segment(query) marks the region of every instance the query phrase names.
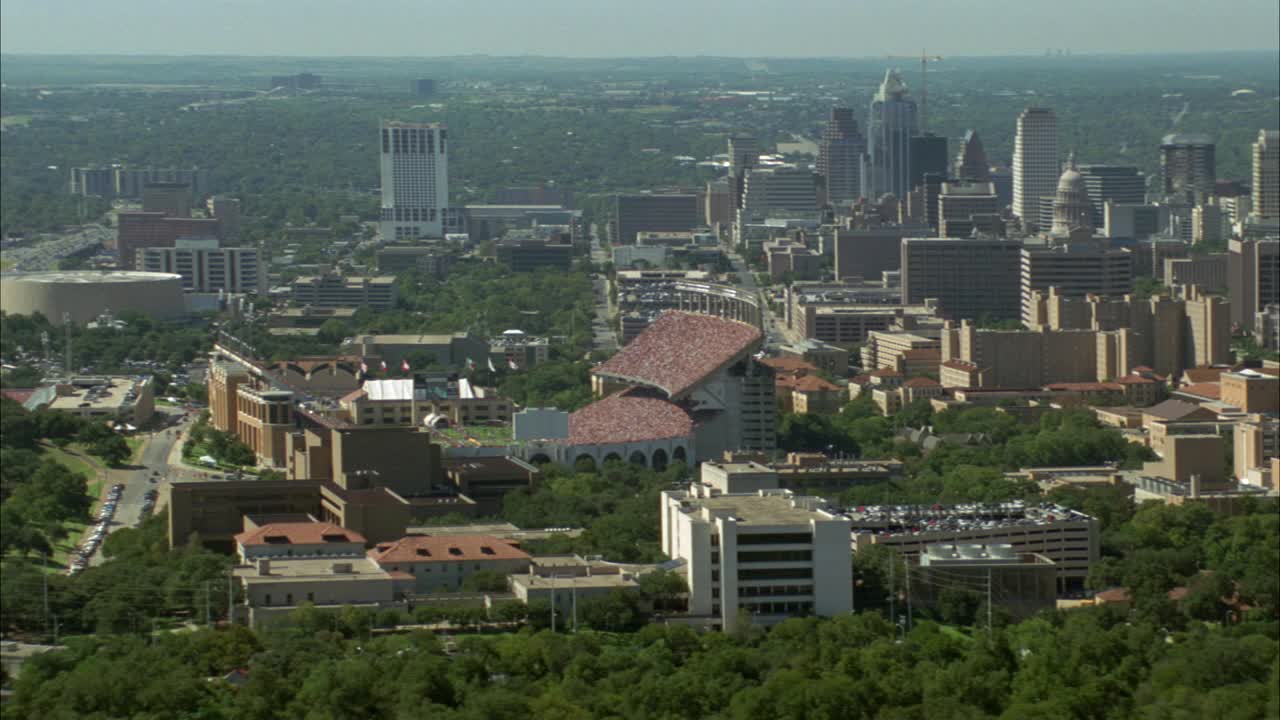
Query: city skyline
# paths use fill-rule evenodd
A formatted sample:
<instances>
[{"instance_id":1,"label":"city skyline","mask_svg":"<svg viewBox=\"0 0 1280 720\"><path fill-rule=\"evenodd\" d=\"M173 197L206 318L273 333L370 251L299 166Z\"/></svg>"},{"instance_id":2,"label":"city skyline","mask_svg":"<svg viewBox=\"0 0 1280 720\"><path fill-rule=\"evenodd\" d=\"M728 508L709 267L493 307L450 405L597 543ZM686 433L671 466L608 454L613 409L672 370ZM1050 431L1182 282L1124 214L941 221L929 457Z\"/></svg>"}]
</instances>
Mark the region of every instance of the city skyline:
<instances>
[{"instance_id":1,"label":"city skyline","mask_svg":"<svg viewBox=\"0 0 1280 720\"><path fill-rule=\"evenodd\" d=\"M352 13L347 3L287 0L269 5L223 0L196 13L181 5L149 0L103 6L55 1L9 0L0 13L0 41L7 53L433 57L480 54L582 57L697 56L764 57L872 57L924 47L958 56L1037 55L1048 49L1069 49L1073 53L1152 53L1274 49L1280 42L1280 5L1260 0L1238 0L1215 9L1226 17L1251 17L1247 23L1203 23L1199 5L1146 0L1118 5L1095 0L1012 10L992 0L952 6L918 0L889 7L869 4L837 4L819 0L740 7L723 0L702 3L697 14L674 2L604 8L577 0L568 0L535 10L510 0L487 4L482 12L455 0L432 7L392 0L377 14ZM430 53L423 53L422 31L443 20L451 31L431 35ZM883 30L895 27L912 27L899 39ZM392 25L375 21L393 14L401 19ZM1002 29L997 44L991 40L994 26ZM188 31L198 21L201 33L195 38ZM304 12L305 26L289 20ZM918 23L922 12L931 22ZM1129 29L1145 28L1137 37Z\"/></svg>"}]
</instances>

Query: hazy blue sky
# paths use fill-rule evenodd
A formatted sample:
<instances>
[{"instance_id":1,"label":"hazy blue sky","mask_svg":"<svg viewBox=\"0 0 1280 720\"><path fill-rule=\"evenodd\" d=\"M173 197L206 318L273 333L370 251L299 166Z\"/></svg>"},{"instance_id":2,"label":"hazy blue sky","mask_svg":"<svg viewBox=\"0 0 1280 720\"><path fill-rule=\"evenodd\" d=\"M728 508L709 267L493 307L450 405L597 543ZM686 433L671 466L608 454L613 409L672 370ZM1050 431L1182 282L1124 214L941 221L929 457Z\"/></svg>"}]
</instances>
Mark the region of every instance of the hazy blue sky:
<instances>
[{"instance_id":1,"label":"hazy blue sky","mask_svg":"<svg viewBox=\"0 0 1280 720\"><path fill-rule=\"evenodd\" d=\"M1045 48L1069 48L1074 52L1155 52L1277 48L1280 44L1280 3L1275 0L864 0L368 0L361 2L322 0L4 0L0 5L0 52L70 53L437 56L458 54L592 56L717 55L774 56L873 56L928 48L932 52L955 55L1039 53Z\"/></svg>"}]
</instances>

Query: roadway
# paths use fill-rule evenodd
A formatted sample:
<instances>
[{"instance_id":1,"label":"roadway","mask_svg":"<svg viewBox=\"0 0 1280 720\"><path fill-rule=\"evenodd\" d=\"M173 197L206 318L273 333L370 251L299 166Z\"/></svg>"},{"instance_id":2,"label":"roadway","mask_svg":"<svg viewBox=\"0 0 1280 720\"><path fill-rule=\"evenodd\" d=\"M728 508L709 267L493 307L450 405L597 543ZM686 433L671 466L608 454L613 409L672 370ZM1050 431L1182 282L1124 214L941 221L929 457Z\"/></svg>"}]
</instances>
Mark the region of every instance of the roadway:
<instances>
[{"instance_id":1,"label":"roadway","mask_svg":"<svg viewBox=\"0 0 1280 720\"><path fill-rule=\"evenodd\" d=\"M760 288L756 280L754 273L735 249L729 246L725 246L725 250L729 258L731 266L739 281L738 285L743 289L756 294L761 303L761 311L763 328L767 338L767 345L776 346L784 344L788 341L784 327L778 323L773 316L770 291L766 288Z\"/></svg>"},{"instance_id":2,"label":"roadway","mask_svg":"<svg viewBox=\"0 0 1280 720\"><path fill-rule=\"evenodd\" d=\"M178 430L184 430L194 417L194 413L184 416L180 410L158 405L156 415L166 422L162 428L144 435L144 440L138 464L107 470L107 485L120 484L124 486L113 517L107 528L108 535L124 527L136 527L144 518L143 511L148 491L154 489L158 491L163 480L171 474L170 460L179 446ZM98 565L104 561L99 550L90 559L90 565Z\"/></svg>"},{"instance_id":3,"label":"roadway","mask_svg":"<svg viewBox=\"0 0 1280 720\"><path fill-rule=\"evenodd\" d=\"M602 273L593 276L593 288L595 295L595 312L592 321L593 349L608 352L612 352L618 349L618 340L611 321L615 314L609 291L609 278ZM611 261L609 247L592 226L591 231L590 251L593 264L601 267Z\"/></svg>"}]
</instances>

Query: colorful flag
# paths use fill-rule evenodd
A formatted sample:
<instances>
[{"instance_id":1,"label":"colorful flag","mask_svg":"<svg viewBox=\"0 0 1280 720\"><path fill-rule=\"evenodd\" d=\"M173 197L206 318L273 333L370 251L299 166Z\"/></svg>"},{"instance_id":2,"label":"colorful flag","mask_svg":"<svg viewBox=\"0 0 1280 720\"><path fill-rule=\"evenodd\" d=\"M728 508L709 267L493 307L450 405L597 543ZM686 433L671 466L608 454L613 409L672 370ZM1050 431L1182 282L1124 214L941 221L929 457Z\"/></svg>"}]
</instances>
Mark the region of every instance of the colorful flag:
<instances>
[{"instance_id":1,"label":"colorful flag","mask_svg":"<svg viewBox=\"0 0 1280 720\"><path fill-rule=\"evenodd\" d=\"M476 365L473 359L469 358L467 360L467 366L468 370L475 370Z\"/></svg>"},{"instance_id":2,"label":"colorful flag","mask_svg":"<svg viewBox=\"0 0 1280 720\"><path fill-rule=\"evenodd\" d=\"M361 374L368 374L368 368L366 362L362 360L360 367Z\"/></svg>"},{"instance_id":3,"label":"colorful flag","mask_svg":"<svg viewBox=\"0 0 1280 720\"><path fill-rule=\"evenodd\" d=\"M410 370L410 366L406 359L402 361L401 368L403 372L408 373Z\"/></svg>"},{"instance_id":4,"label":"colorful flag","mask_svg":"<svg viewBox=\"0 0 1280 720\"><path fill-rule=\"evenodd\" d=\"M380 362L382 371L385 372L389 369L384 359Z\"/></svg>"},{"instance_id":5,"label":"colorful flag","mask_svg":"<svg viewBox=\"0 0 1280 720\"><path fill-rule=\"evenodd\" d=\"M513 359L508 359L508 367L512 370L517 370L518 368L517 364L516 363Z\"/></svg>"}]
</instances>

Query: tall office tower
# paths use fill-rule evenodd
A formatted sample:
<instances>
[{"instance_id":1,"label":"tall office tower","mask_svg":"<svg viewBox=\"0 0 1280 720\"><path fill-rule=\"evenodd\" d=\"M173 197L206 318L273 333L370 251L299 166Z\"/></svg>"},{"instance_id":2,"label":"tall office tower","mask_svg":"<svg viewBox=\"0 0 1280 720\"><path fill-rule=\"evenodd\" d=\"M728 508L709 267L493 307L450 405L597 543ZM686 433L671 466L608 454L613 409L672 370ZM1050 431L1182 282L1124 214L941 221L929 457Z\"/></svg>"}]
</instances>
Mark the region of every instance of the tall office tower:
<instances>
[{"instance_id":1,"label":"tall office tower","mask_svg":"<svg viewBox=\"0 0 1280 720\"><path fill-rule=\"evenodd\" d=\"M1231 308L1231 319L1234 324L1244 327L1252 325L1255 314L1272 304L1280 304L1280 239L1272 238L1260 239L1246 238L1230 240L1228 250L1228 274L1227 283Z\"/></svg>"},{"instance_id":2,"label":"tall office tower","mask_svg":"<svg viewBox=\"0 0 1280 720\"><path fill-rule=\"evenodd\" d=\"M454 229L453 213L449 209L447 146L446 142L447 128L441 124L412 123L396 121L382 121L381 126L381 215L380 230L383 241L398 241L441 236Z\"/></svg>"},{"instance_id":3,"label":"tall office tower","mask_svg":"<svg viewBox=\"0 0 1280 720\"><path fill-rule=\"evenodd\" d=\"M1076 229L1092 230L1094 226L1092 209L1084 178L1078 171L1072 154L1069 158L1067 168L1060 177L1053 205L1053 218L1050 234L1057 237L1067 237Z\"/></svg>"},{"instance_id":4,"label":"tall office tower","mask_svg":"<svg viewBox=\"0 0 1280 720\"><path fill-rule=\"evenodd\" d=\"M928 133L910 138L910 168L909 177L910 189L914 190L923 184L925 176L929 174L936 174L945 179L948 175L950 159L948 153L948 143L946 138L932 133Z\"/></svg>"},{"instance_id":5,"label":"tall office tower","mask_svg":"<svg viewBox=\"0 0 1280 720\"><path fill-rule=\"evenodd\" d=\"M993 184L989 182L948 182L942 184L938 200L939 233L941 237L963 238L972 236L975 230L980 234L999 236L1003 230L998 203Z\"/></svg>"},{"instance_id":6,"label":"tall office tower","mask_svg":"<svg viewBox=\"0 0 1280 720\"><path fill-rule=\"evenodd\" d=\"M991 180L990 166L981 140L976 130L970 130L965 133L960 149L955 159L955 166L954 175L957 180L964 182L987 182Z\"/></svg>"},{"instance_id":7,"label":"tall office tower","mask_svg":"<svg viewBox=\"0 0 1280 720\"><path fill-rule=\"evenodd\" d=\"M436 83L434 79L415 79L412 84L412 89L415 95L419 97L429 97L434 95L436 91Z\"/></svg>"},{"instance_id":8,"label":"tall office tower","mask_svg":"<svg viewBox=\"0 0 1280 720\"><path fill-rule=\"evenodd\" d=\"M950 319L977 319L987 317L994 319L1018 318L1020 306L1019 273L1021 242L1012 240L942 238L904 238L901 245L901 299L904 304L923 304L929 297L937 300L940 314Z\"/></svg>"},{"instance_id":9,"label":"tall office tower","mask_svg":"<svg viewBox=\"0 0 1280 720\"><path fill-rule=\"evenodd\" d=\"M1252 146L1253 177L1252 184L1252 213L1262 219L1280 219L1280 131L1259 130L1258 140Z\"/></svg>"},{"instance_id":10,"label":"tall office tower","mask_svg":"<svg viewBox=\"0 0 1280 720\"><path fill-rule=\"evenodd\" d=\"M817 162L817 172L825 181L826 202L833 205L846 205L861 197L859 163L866 149L866 139L862 136L851 108L835 107L831 111L824 133Z\"/></svg>"},{"instance_id":11,"label":"tall office tower","mask_svg":"<svg viewBox=\"0 0 1280 720\"><path fill-rule=\"evenodd\" d=\"M779 166L768 168L759 168L748 171L744 188L743 209L748 216L771 210L815 210L818 206L816 176L807 167Z\"/></svg>"},{"instance_id":12,"label":"tall office tower","mask_svg":"<svg viewBox=\"0 0 1280 720\"><path fill-rule=\"evenodd\" d=\"M1142 204L1145 200L1146 177L1133 166L1087 164L1078 166L1077 170L1084 180L1092 210L1093 227L1102 228L1104 223L1104 209L1106 202L1110 201L1119 204Z\"/></svg>"},{"instance_id":13,"label":"tall office tower","mask_svg":"<svg viewBox=\"0 0 1280 720\"><path fill-rule=\"evenodd\" d=\"M1165 196L1175 196L1192 202L1197 195L1214 192L1216 176L1214 143L1208 136L1197 134L1168 134L1162 139L1161 148L1162 191Z\"/></svg>"},{"instance_id":14,"label":"tall office tower","mask_svg":"<svg viewBox=\"0 0 1280 720\"><path fill-rule=\"evenodd\" d=\"M911 150L911 138L918 134L916 102L908 97L907 88L896 70L888 70L871 103L868 122L868 151L863 160L863 172L861 180L863 197L874 200L888 192L903 200L910 190Z\"/></svg>"},{"instance_id":15,"label":"tall office tower","mask_svg":"<svg viewBox=\"0 0 1280 720\"><path fill-rule=\"evenodd\" d=\"M740 135L735 135L728 138L729 171L731 175L750 169L758 165L760 152L758 142L754 136Z\"/></svg>"},{"instance_id":16,"label":"tall office tower","mask_svg":"<svg viewBox=\"0 0 1280 720\"><path fill-rule=\"evenodd\" d=\"M1013 194L1012 211L1025 225L1037 223L1041 197L1053 196L1061 171L1058 156L1058 138L1055 114L1049 108L1026 108L1017 118L1012 172L1013 176Z\"/></svg>"},{"instance_id":17,"label":"tall office tower","mask_svg":"<svg viewBox=\"0 0 1280 720\"><path fill-rule=\"evenodd\" d=\"M744 179L746 172L758 165L760 152L758 142L754 136L742 135L735 135L728 138L727 145L729 160L728 174L731 181L731 203L734 210L741 208Z\"/></svg>"}]
</instances>

